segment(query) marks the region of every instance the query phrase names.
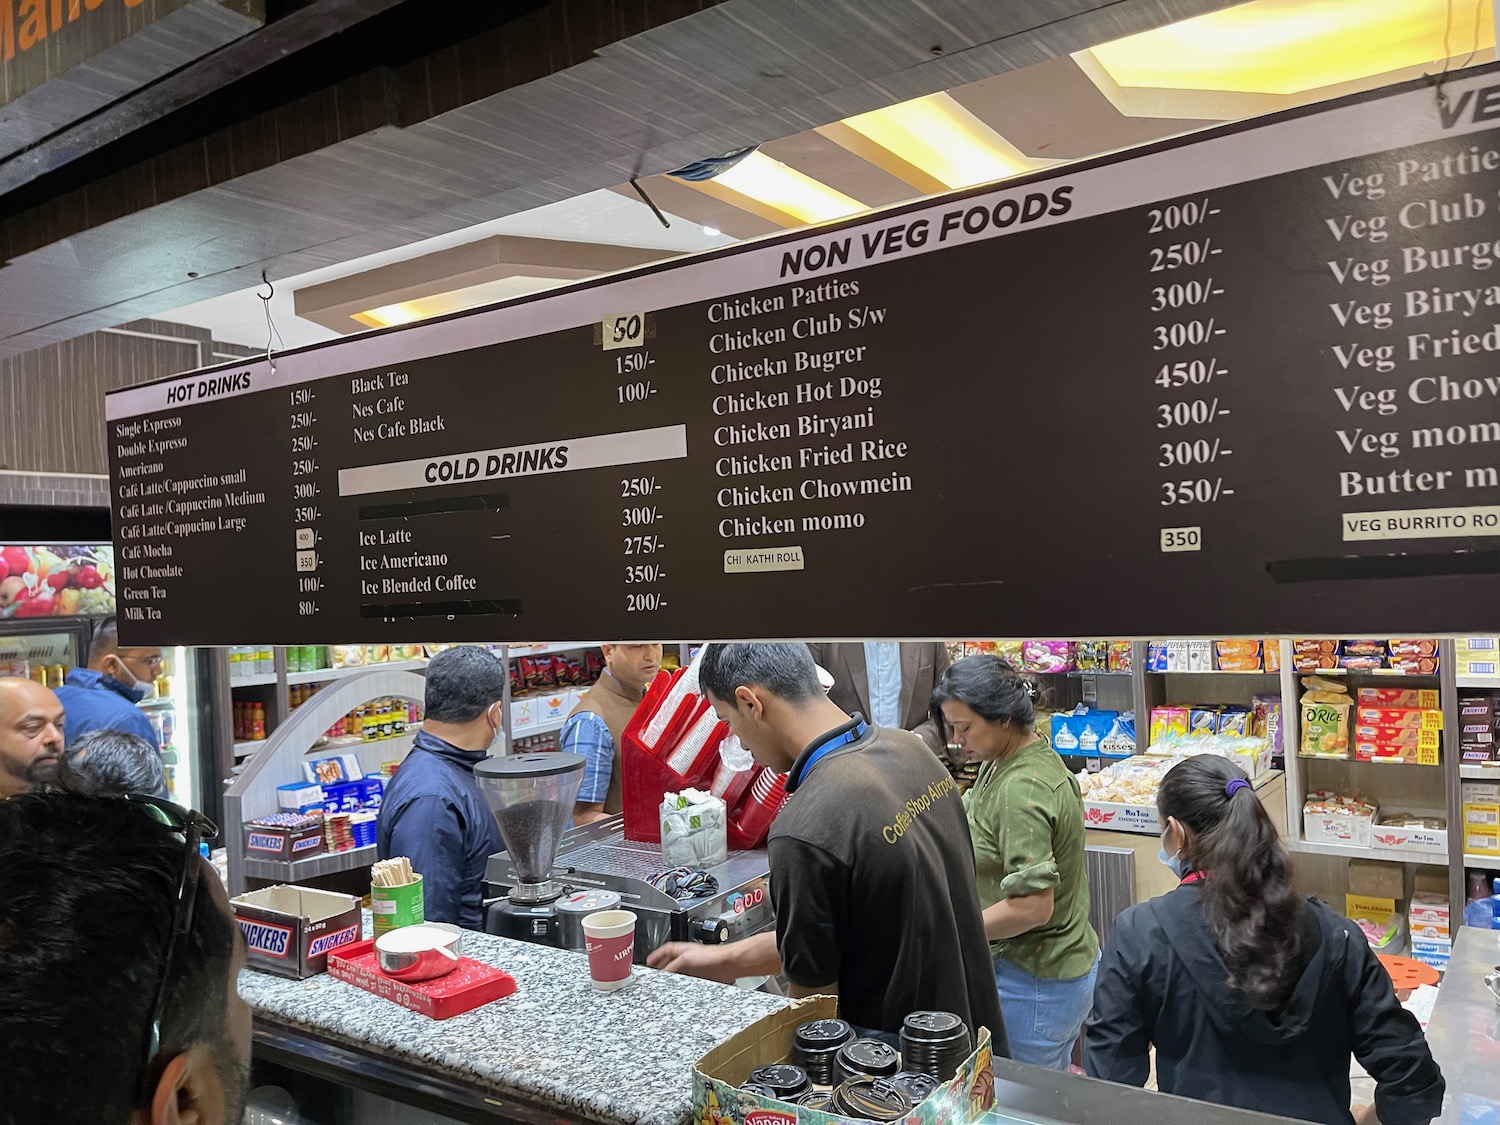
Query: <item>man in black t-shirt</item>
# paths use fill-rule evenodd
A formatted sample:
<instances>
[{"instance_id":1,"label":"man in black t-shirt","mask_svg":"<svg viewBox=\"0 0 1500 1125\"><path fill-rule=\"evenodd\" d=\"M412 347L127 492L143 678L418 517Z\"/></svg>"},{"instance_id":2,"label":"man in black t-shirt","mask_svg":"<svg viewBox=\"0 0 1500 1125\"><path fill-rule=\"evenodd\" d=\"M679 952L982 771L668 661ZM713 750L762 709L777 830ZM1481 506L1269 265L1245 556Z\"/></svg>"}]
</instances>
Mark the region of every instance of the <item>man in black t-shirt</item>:
<instances>
[{"instance_id":1,"label":"man in black t-shirt","mask_svg":"<svg viewBox=\"0 0 1500 1125\"><path fill-rule=\"evenodd\" d=\"M955 1012L974 1030L989 1027L997 1054L1009 1053L975 882L972 848L962 801L950 773L915 734L870 727L832 704L819 686L815 666L805 644L708 645L699 668L703 693L758 761L771 769L788 772L788 801L771 827L768 849L776 931L718 947L672 942L653 952L648 965L718 980L784 972L795 995L839 994L841 1015L858 1027L894 1035L914 1009Z\"/></svg>"}]
</instances>

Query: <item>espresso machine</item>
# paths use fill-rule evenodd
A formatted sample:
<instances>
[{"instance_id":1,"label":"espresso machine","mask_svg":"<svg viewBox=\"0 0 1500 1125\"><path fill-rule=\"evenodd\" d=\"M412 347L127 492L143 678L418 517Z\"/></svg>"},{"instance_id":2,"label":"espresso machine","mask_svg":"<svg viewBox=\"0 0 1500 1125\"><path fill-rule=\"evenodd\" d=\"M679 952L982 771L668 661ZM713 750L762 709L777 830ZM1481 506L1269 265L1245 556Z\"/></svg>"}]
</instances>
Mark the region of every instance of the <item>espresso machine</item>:
<instances>
[{"instance_id":1,"label":"espresso machine","mask_svg":"<svg viewBox=\"0 0 1500 1125\"><path fill-rule=\"evenodd\" d=\"M668 941L698 941L712 945L750 936L774 925L765 849L731 851L724 862L706 870L717 885L712 889L678 898L651 882L665 867L659 844L625 840L620 815L568 830L585 763L580 755L546 752L487 759L475 766L475 777L499 825L507 851L489 857L485 879L485 931L507 937L583 951L582 917L598 910L624 908L637 914L634 961L642 965L649 953Z\"/></svg>"}]
</instances>

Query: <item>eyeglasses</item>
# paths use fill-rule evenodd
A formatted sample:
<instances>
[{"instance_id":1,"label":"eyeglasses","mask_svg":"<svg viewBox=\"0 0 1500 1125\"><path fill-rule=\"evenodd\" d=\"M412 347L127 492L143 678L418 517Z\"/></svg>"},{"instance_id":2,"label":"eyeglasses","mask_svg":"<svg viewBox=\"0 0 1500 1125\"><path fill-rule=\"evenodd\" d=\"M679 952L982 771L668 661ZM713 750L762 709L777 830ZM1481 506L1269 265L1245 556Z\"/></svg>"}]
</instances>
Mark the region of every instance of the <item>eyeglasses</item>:
<instances>
[{"instance_id":1,"label":"eyeglasses","mask_svg":"<svg viewBox=\"0 0 1500 1125\"><path fill-rule=\"evenodd\" d=\"M175 955L181 940L191 927L201 874L200 842L218 839L219 829L215 824L200 814L164 800L141 794L127 794L124 798L184 840L183 863L179 881L173 920L163 956L161 973L154 996L138 1104L145 1104L151 1089L151 1073L162 1049L161 1028L173 973Z\"/></svg>"},{"instance_id":2,"label":"eyeglasses","mask_svg":"<svg viewBox=\"0 0 1500 1125\"><path fill-rule=\"evenodd\" d=\"M162 654L149 655L141 654L133 650L123 648L117 651L122 660L128 663L140 664L148 668L160 669L164 663L164 658Z\"/></svg>"}]
</instances>

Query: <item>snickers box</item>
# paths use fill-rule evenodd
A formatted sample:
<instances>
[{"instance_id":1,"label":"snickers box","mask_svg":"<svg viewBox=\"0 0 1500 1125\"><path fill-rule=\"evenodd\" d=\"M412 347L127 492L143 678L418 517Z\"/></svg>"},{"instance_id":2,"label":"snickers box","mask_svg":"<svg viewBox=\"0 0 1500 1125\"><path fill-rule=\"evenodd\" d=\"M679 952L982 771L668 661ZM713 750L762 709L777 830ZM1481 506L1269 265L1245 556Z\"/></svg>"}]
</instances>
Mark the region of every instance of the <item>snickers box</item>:
<instances>
[{"instance_id":1,"label":"snickers box","mask_svg":"<svg viewBox=\"0 0 1500 1125\"><path fill-rule=\"evenodd\" d=\"M289 823L277 824L246 822L243 826L246 856L250 858L280 860L296 860L319 854L325 850L322 817L298 818L300 822L292 822L292 817L286 816Z\"/></svg>"},{"instance_id":2,"label":"snickers box","mask_svg":"<svg viewBox=\"0 0 1500 1125\"><path fill-rule=\"evenodd\" d=\"M326 971L328 951L361 939L360 900L348 895L296 886L279 885L248 893L231 900L234 915L246 939L248 950L247 967L300 980Z\"/></svg>"}]
</instances>

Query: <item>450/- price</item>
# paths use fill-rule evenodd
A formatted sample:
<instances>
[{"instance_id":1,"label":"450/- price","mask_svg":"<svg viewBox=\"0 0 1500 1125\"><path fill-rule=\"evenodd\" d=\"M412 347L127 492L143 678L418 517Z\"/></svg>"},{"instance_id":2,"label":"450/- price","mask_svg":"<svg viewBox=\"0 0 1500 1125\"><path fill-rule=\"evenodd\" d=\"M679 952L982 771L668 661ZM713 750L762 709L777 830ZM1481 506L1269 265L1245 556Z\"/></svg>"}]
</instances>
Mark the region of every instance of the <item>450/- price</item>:
<instances>
[{"instance_id":1,"label":"450/- price","mask_svg":"<svg viewBox=\"0 0 1500 1125\"><path fill-rule=\"evenodd\" d=\"M1153 381L1164 388L1179 388L1189 385L1204 385L1212 382L1216 375L1227 375L1229 371L1220 367L1218 357L1163 364Z\"/></svg>"}]
</instances>

